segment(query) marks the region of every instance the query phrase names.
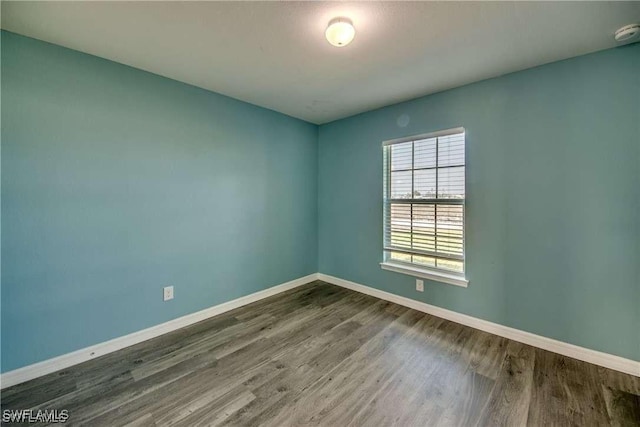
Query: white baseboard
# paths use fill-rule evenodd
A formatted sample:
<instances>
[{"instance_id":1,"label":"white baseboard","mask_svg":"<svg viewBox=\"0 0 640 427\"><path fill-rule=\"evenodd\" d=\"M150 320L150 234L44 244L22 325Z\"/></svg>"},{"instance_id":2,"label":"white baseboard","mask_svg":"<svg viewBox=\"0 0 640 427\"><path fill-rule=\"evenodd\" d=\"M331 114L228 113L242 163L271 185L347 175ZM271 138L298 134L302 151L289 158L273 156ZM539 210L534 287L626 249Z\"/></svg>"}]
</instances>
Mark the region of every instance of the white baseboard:
<instances>
[{"instance_id":1,"label":"white baseboard","mask_svg":"<svg viewBox=\"0 0 640 427\"><path fill-rule=\"evenodd\" d=\"M519 330L438 307L325 274L315 273L227 302L124 336L1 374L0 385L2 389L40 377L162 335L234 309L300 286L315 280L319 280L382 299L442 318L516 341L597 365L640 377L640 362L570 344Z\"/></svg>"},{"instance_id":2,"label":"white baseboard","mask_svg":"<svg viewBox=\"0 0 640 427\"><path fill-rule=\"evenodd\" d=\"M104 355L165 334L240 307L317 280L318 274L315 273L230 301L142 330L66 354L0 374L0 388L2 389L40 377Z\"/></svg>"},{"instance_id":3,"label":"white baseboard","mask_svg":"<svg viewBox=\"0 0 640 427\"><path fill-rule=\"evenodd\" d=\"M385 300L461 324L506 338L559 354L628 374L640 377L640 362L582 347L527 332L445 309L369 287L364 285L328 275L319 273L318 279L326 282Z\"/></svg>"}]
</instances>

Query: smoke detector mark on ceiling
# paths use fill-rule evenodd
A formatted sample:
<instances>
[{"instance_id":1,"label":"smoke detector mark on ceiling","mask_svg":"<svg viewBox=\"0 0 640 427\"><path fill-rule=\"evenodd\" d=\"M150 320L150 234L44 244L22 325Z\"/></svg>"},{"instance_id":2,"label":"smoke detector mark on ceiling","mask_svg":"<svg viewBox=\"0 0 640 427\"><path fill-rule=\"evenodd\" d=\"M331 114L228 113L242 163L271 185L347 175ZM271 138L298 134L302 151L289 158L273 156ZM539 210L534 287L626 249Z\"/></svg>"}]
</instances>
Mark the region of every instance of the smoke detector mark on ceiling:
<instances>
[{"instance_id":1,"label":"smoke detector mark on ceiling","mask_svg":"<svg viewBox=\"0 0 640 427\"><path fill-rule=\"evenodd\" d=\"M622 42L629 41L637 37L640 32L640 24L631 24L622 27L616 31L614 37L617 42Z\"/></svg>"}]
</instances>

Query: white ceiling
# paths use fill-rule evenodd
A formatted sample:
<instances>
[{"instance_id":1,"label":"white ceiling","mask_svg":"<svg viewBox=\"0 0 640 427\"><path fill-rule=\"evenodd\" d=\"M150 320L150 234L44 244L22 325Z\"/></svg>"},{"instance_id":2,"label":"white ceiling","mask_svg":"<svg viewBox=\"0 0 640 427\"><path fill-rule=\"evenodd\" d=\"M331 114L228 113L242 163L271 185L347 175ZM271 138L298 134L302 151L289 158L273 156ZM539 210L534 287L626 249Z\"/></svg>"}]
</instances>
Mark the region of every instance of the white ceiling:
<instances>
[{"instance_id":1,"label":"white ceiling","mask_svg":"<svg viewBox=\"0 0 640 427\"><path fill-rule=\"evenodd\" d=\"M315 123L323 123L389 104L534 66L615 46L613 34L619 26L640 21L640 2L356 2L12 2L2 1L2 28L11 31L102 57L220 93ZM334 48L323 38L327 22L336 15L352 18L357 31L354 41L345 48Z\"/></svg>"}]
</instances>

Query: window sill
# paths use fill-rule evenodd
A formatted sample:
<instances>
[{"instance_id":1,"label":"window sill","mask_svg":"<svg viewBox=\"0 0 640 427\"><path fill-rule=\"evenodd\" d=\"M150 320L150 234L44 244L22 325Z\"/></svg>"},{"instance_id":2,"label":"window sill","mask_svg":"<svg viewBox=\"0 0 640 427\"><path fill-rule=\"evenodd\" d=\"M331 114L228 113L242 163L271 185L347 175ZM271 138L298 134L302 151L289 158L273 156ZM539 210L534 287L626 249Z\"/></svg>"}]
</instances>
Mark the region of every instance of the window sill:
<instances>
[{"instance_id":1,"label":"window sill","mask_svg":"<svg viewBox=\"0 0 640 427\"><path fill-rule=\"evenodd\" d=\"M399 273L406 274L411 276L418 277L462 287L467 287L469 282L464 277L456 276L456 275L438 271L423 269L406 265L388 262L382 262L380 265L382 269Z\"/></svg>"}]
</instances>

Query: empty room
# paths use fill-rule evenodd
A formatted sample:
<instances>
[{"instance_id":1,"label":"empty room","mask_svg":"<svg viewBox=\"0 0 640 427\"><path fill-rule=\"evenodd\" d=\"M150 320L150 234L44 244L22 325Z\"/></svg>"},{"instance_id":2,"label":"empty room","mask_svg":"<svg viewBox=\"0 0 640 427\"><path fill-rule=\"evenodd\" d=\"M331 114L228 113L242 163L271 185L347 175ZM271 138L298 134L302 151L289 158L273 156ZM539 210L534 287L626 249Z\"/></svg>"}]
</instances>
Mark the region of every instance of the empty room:
<instances>
[{"instance_id":1,"label":"empty room","mask_svg":"<svg viewBox=\"0 0 640 427\"><path fill-rule=\"evenodd\" d=\"M566 2L84 1L1 1L1 163L0 402L3 425L136 426L640 426L640 2Z\"/></svg>"}]
</instances>

